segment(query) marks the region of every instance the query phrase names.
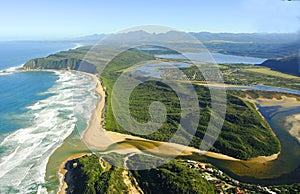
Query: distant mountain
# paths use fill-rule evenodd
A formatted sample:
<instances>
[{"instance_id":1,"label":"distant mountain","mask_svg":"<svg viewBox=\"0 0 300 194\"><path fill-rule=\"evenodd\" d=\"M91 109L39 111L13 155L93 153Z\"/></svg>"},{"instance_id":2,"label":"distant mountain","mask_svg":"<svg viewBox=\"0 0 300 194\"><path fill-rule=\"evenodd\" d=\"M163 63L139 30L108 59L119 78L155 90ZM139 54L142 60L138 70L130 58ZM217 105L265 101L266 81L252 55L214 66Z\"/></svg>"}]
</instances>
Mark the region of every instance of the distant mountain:
<instances>
[{"instance_id":1,"label":"distant mountain","mask_svg":"<svg viewBox=\"0 0 300 194\"><path fill-rule=\"evenodd\" d=\"M96 34L79 38L80 40L84 41L85 45L99 43L100 39L102 44L111 45L116 44L118 45L123 44L125 45L129 43L132 45L148 44L159 45L160 43L169 44L174 48L179 47L181 51L184 49L188 52L193 52L200 45L194 40L198 40L211 52L234 55L255 57L272 59L277 58L284 58L284 57L298 54L300 49L300 38L299 34L293 33L289 34L271 33L226 33L194 32L188 33L176 31L170 31L163 33L151 33L141 30L126 32L107 35L103 34Z\"/></svg>"},{"instance_id":2,"label":"distant mountain","mask_svg":"<svg viewBox=\"0 0 300 194\"><path fill-rule=\"evenodd\" d=\"M84 36L76 38L76 40L82 40L87 41L96 40L100 40L104 38L104 37L108 35L105 34L94 34L92 35Z\"/></svg>"},{"instance_id":3,"label":"distant mountain","mask_svg":"<svg viewBox=\"0 0 300 194\"><path fill-rule=\"evenodd\" d=\"M222 42L226 42L247 43L277 43L275 44L282 43L291 43L295 42L299 40L299 34L295 33L220 33L200 32L191 32L190 34L194 36L199 40L203 42L218 42L218 41Z\"/></svg>"},{"instance_id":4,"label":"distant mountain","mask_svg":"<svg viewBox=\"0 0 300 194\"><path fill-rule=\"evenodd\" d=\"M136 43L147 44L158 43L156 44L163 43L171 43L186 42L193 43L194 41L194 37L189 35L188 33L176 31L170 31L163 33L150 33L143 30L140 30L136 31L132 31L124 33L120 33L112 34L103 39L102 43L105 44L112 44L116 43L118 44L122 43L125 44L129 43L131 44Z\"/></svg>"},{"instance_id":5,"label":"distant mountain","mask_svg":"<svg viewBox=\"0 0 300 194\"><path fill-rule=\"evenodd\" d=\"M300 76L300 57L296 55L294 56L292 56L281 59L271 59L266 61L259 65L263 66L271 68L270 69L284 73Z\"/></svg>"},{"instance_id":6,"label":"distant mountain","mask_svg":"<svg viewBox=\"0 0 300 194\"><path fill-rule=\"evenodd\" d=\"M203 42L225 42L248 43L290 43L297 42L300 38L299 34L295 33L221 33L199 32L191 32L187 33L193 36L199 40ZM170 37L174 38L175 37L181 38L186 33L177 31L171 31L164 33L149 33L142 30L134 31L125 33L109 34L96 34L75 38L81 40L100 40L105 37L110 35L121 38L125 36L133 38L145 38L154 37L160 40Z\"/></svg>"}]
</instances>

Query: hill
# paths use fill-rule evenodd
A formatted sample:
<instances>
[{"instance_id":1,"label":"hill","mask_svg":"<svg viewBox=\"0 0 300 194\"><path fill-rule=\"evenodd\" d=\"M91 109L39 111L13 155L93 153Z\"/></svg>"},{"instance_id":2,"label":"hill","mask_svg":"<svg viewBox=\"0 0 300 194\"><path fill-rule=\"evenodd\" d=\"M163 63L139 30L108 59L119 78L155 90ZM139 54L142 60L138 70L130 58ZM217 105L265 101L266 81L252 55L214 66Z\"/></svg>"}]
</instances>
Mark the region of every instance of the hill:
<instances>
[{"instance_id":1,"label":"hill","mask_svg":"<svg viewBox=\"0 0 300 194\"><path fill-rule=\"evenodd\" d=\"M113 166L103 157L100 158L94 155L91 155L68 161L65 167L67 170L65 180L68 185L66 192L69 193L127 193L203 193L214 193L216 192L212 184L209 182L197 172L195 170L188 168L183 164L175 160L160 167L155 169L143 170L144 171L133 170L129 173L128 170Z\"/></svg>"},{"instance_id":2,"label":"hill","mask_svg":"<svg viewBox=\"0 0 300 194\"><path fill-rule=\"evenodd\" d=\"M288 74L300 76L300 57L295 55L293 56L288 57L281 59L271 59L266 61L259 65L263 66L268 67L273 70Z\"/></svg>"},{"instance_id":3,"label":"hill","mask_svg":"<svg viewBox=\"0 0 300 194\"><path fill-rule=\"evenodd\" d=\"M68 51L64 51L54 54L47 56L49 57L32 59L24 64L23 69L28 70L37 69L42 70L40 69L44 69L63 70L61 69L70 70L76 70L80 71L94 74L98 72L96 66L87 61L83 60L84 56L87 51L88 50L84 47L76 49L72 49Z\"/></svg>"}]
</instances>

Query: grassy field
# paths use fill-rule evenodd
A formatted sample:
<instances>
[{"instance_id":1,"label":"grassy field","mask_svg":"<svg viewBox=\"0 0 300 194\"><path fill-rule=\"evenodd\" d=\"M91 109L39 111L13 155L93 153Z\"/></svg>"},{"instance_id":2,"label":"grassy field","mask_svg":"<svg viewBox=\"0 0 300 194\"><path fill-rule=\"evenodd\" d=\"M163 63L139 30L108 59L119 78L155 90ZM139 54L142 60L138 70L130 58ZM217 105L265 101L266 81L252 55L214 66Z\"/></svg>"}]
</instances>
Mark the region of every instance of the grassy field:
<instances>
[{"instance_id":1,"label":"grassy field","mask_svg":"<svg viewBox=\"0 0 300 194\"><path fill-rule=\"evenodd\" d=\"M224 83L228 84L237 85L253 86L254 85L264 85L284 88L291 89L300 90L300 77L295 76L271 70L271 69L263 67L259 67L251 65L231 64L225 64L218 66L223 75ZM184 68L180 69L186 74L187 78L191 81L206 81L202 74L195 66ZM168 75L171 76L176 73L171 71L173 70L168 70Z\"/></svg>"},{"instance_id":2,"label":"grassy field","mask_svg":"<svg viewBox=\"0 0 300 194\"><path fill-rule=\"evenodd\" d=\"M300 77L287 74L276 71L274 71L268 68L248 68L250 69L245 69L245 70L257 73L269 75L283 78L290 79L295 79L300 80Z\"/></svg>"}]
</instances>

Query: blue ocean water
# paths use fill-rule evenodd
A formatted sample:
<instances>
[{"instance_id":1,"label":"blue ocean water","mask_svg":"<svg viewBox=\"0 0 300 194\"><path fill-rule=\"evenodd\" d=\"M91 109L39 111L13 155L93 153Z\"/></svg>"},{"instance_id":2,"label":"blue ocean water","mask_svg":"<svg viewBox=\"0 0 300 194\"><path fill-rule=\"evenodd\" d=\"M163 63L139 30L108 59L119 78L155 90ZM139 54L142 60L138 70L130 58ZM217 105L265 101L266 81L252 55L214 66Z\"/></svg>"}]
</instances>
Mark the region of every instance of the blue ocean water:
<instances>
[{"instance_id":1,"label":"blue ocean water","mask_svg":"<svg viewBox=\"0 0 300 194\"><path fill-rule=\"evenodd\" d=\"M50 156L77 127L75 126L84 126L81 122L88 122L92 109L94 109L97 97L92 90L96 85L91 77L81 74L64 71L57 71L53 72L47 71L17 72L11 71L4 73L0 71L0 181L0 193L47 193L45 186L45 176L47 163ZM6 43L0 42L0 69L13 69L32 58L39 57L43 57L56 52L74 47L74 44L67 43L31 42L12 42Z\"/></svg>"},{"instance_id":2,"label":"blue ocean water","mask_svg":"<svg viewBox=\"0 0 300 194\"><path fill-rule=\"evenodd\" d=\"M58 78L58 76L50 72L28 72L24 73L0 73L0 100L1 98L0 107L0 135L13 131L26 124L26 120L17 116L25 111L24 107L34 103L37 101L47 97L47 95L41 95L41 93L47 91L55 82ZM44 57L55 52L67 49L74 47L74 43L64 42L28 41L9 41L7 42L0 42L0 71L3 70L13 71L32 58L40 57Z\"/></svg>"},{"instance_id":3,"label":"blue ocean water","mask_svg":"<svg viewBox=\"0 0 300 194\"><path fill-rule=\"evenodd\" d=\"M0 42L0 71L3 70L13 67L18 67L20 66L29 60L33 58L44 57L50 54L60 51L72 48L75 46L75 43L70 42L48 41L50 42L44 41L9 41L7 42Z\"/></svg>"},{"instance_id":4,"label":"blue ocean water","mask_svg":"<svg viewBox=\"0 0 300 194\"><path fill-rule=\"evenodd\" d=\"M20 117L21 114L27 111L25 108L26 107L50 96L52 94L41 94L46 91L53 86L55 82L58 78L58 76L52 72L21 72L19 73L13 73L5 75L0 76L0 97L1 101L0 106L0 134L5 134L30 124L30 118L26 119Z\"/></svg>"}]
</instances>

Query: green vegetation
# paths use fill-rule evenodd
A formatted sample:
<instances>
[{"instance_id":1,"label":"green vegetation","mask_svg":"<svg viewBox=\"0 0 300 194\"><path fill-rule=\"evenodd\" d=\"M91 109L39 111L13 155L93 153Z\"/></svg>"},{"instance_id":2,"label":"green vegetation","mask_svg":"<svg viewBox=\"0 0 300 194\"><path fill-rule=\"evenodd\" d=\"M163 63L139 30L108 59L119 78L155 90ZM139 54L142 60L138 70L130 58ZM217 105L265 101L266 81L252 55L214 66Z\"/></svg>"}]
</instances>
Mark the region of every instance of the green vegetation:
<instances>
[{"instance_id":1,"label":"green vegetation","mask_svg":"<svg viewBox=\"0 0 300 194\"><path fill-rule=\"evenodd\" d=\"M100 158L94 155L87 156L69 161L66 166L68 171L65 180L68 186L67 191L69 193L127 193L131 192L132 186L139 189L137 190L146 194L155 193L217 193L221 191L228 193L236 193L237 189L249 193L265 193L272 191L279 193L298 193L300 184L269 186L262 186L254 184L242 183L233 179L212 165L205 163L188 160L176 159L166 163L163 159L156 157L144 155L134 155L129 157L126 163L130 169L146 169L144 170L131 170L128 174L124 174L127 170L112 166L108 162L115 161L124 158L124 155L120 155L115 153L106 154ZM162 164L155 168L152 165ZM124 176L128 176L128 179L124 180Z\"/></svg>"},{"instance_id":2,"label":"green vegetation","mask_svg":"<svg viewBox=\"0 0 300 194\"><path fill-rule=\"evenodd\" d=\"M294 77L293 78L288 75L287 74L285 78L282 74L266 74L265 68L261 68L261 72L255 68L255 72L254 72L247 68L248 69L242 69L236 70L236 72L232 74L229 74L225 75L226 83L232 84L243 85L265 85L279 87L284 88L288 88L298 90L300 90L300 78Z\"/></svg>"},{"instance_id":3,"label":"green vegetation","mask_svg":"<svg viewBox=\"0 0 300 194\"><path fill-rule=\"evenodd\" d=\"M66 166L68 171L65 180L68 186L67 191L69 193L86 193L90 194L97 193L129 193L129 186L125 184L124 179L123 169L112 166L105 161L108 159L120 157L116 154L108 154L108 158L100 158L94 155L81 157L81 158L69 161ZM182 164L175 160L171 162L155 169L143 170L133 170L128 174L130 183L132 185L136 185L135 181L137 181L139 188L145 193L215 193L213 185L207 181L198 173L191 169L187 168ZM140 158L145 160L144 156L133 156L128 165L133 165L132 161L138 162ZM154 157L150 160L153 161Z\"/></svg>"},{"instance_id":4,"label":"green vegetation","mask_svg":"<svg viewBox=\"0 0 300 194\"><path fill-rule=\"evenodd\" d=\"M164 193L215 193L213 185L203 178L200 174L193 170L180 163L175 160L170 162L159 167L145 170L131 170L132 175L134 176L142 190L146 193L153 193L157 194ZM133 165L137 165L137 161L142 158L145 159L145 156L136 155L132 157L134 163L129 163L129 167L133 167ZM154 161L152 159L148 161Z\"/></svg>"},{"instance_id":5,"label":"green vegetation","mask_svg":"<svg viewBox=\"0 0 300 194\"><path fill-rule=\"evenodd\" d=\"M88 48L84 47L79 49L68 51L64 51L51 55L47 56L49 57L33 59L29 61L25 64L23 68L26 69L52 69L59 70L63 69L70 70L77 70L94 74L98 72L95 66L95 65L83 60L82 59L86 53Z\"/></svg>"},{"instance_id":6,"label":"green vegetation","mask_svg":"<svg viewBox=\"0 0 300 194\"><path fill-rule=\"evenodd\" d=\"M228 84L249 86L254 85L264 85L300 90L300 77L295 76L283 73L277 71L273 71L264 67L250 65L240 64L223 64L218 66L223 75L224 83ZM198 68L193 65L193 66L186 68L180 68L187 76L188 80L206 83L204 78ZM168 69L168 74L176 74L170 69Z\"/></svg>"},{"instance_id":7,"label":"green vegetation","mask_svg":"<svg viewBox=\"0 0 300 194\"><path fill-rule=\"evenodd\" d=\"M33 59L29 61L24 65L23 69L27 70L36 69L53 69L58 70L62 69L77 70L86 72L91 73L98 73L98 71L102 70L106 63L107 63L111 56L112 51L114 51L117 49L114 47L108 47L110 46L105 47L97 46L91 49L90 45L85 47L81 47L76 49L72 49L67 51L62 51L55 54L49 55L48 57L42 58ZM100 56L99 52L101 54L101 58Z\"/></svg>"},{"instance_id":8,"label":"green vegetation","mask_svg":"<svg viewBox=\"0 0 300 194\"><path fill-rule=\"evenodd\" d=\"M110 165L103 160L94 155L86 156L76 159L69 161L66 165L67 171L65 180L68 184L67 193L87 193L91 194L102 193L123 193L127 192L127 187L123 180L122 174L123 170L119 168Z\"/></svg>"},{"instance_id":9,"label":"green vegetation","mask_svg":"<svg viewBox=\"0 0 300 194\"><path fill-rule=\"evenodd\" d=\"M261 74L269 75L277 77L285 78L290 79L296 79L300 80L300 77L295 76L287 74L272 70L268 68L248 68L250 69L246 69L252 72L258 73Z\"/></svg>"},{"instance_id":10,"label":"green vegetation","mask_svg":"<svg viewBox=\"0 0 300 194\"><path fill-rule=\"evenodd\" d=\"M143 61L152 60L154 59L154 56L140 51L135 49L131 49L122 53L116 58L115 58L106 66L101 75L102 84L106 87L106 94L107 96L105 112L105 127L109 130L117 131L118 132L122 132L118 130L120 127L117 123L114 117L111 105L111 95L113 86L116 81L121 74L121 70L123 70L135 64Z\"/></svg>"}]
</instances>

